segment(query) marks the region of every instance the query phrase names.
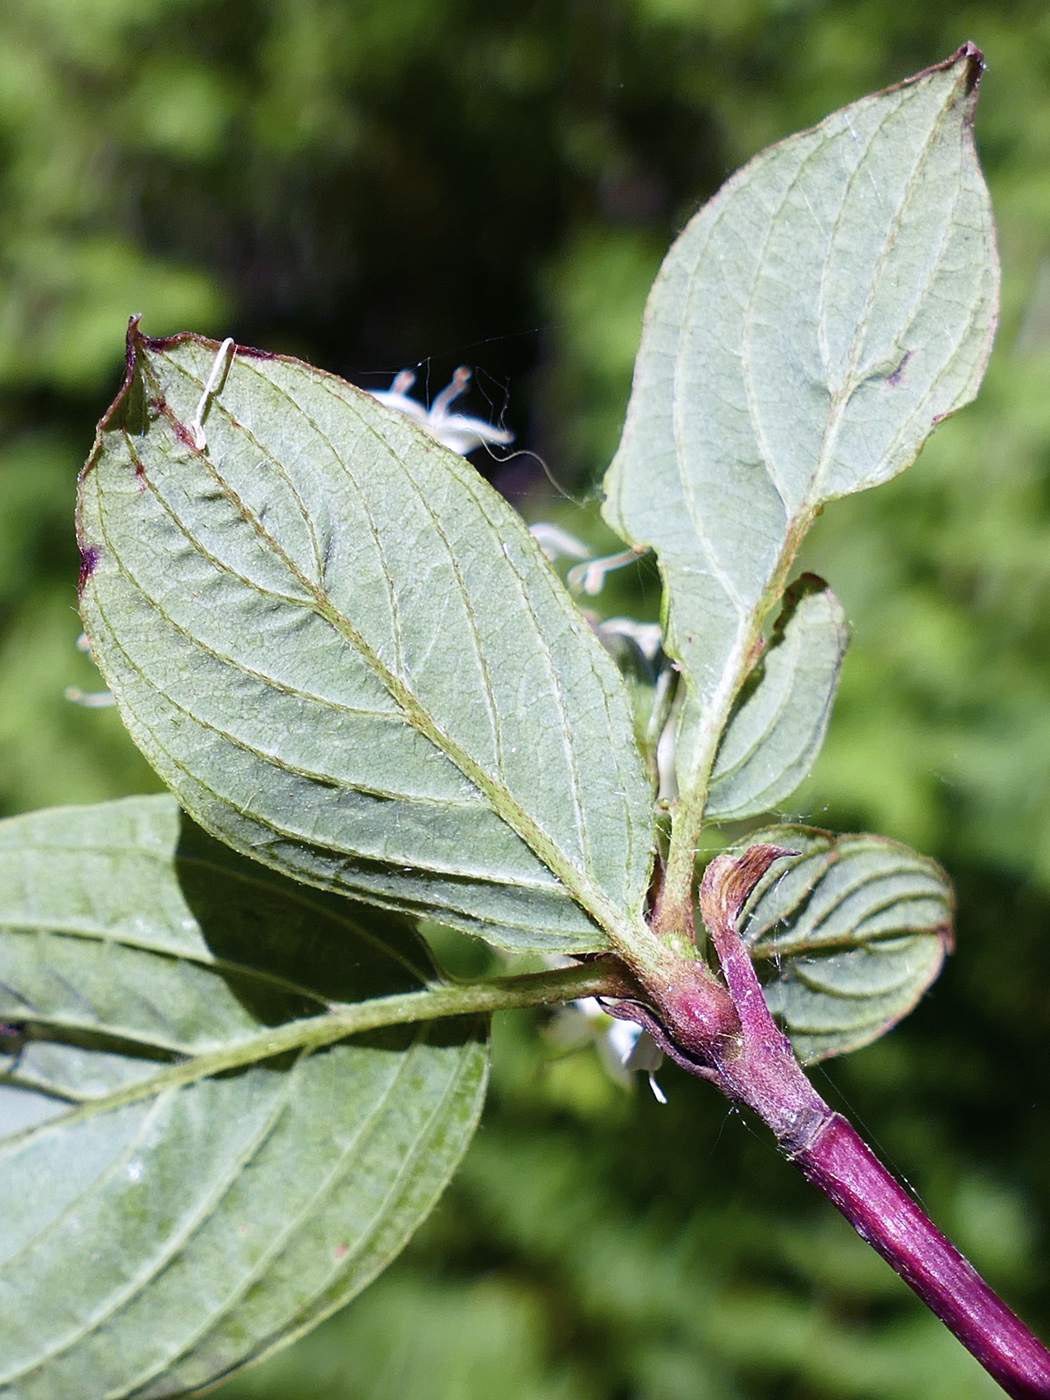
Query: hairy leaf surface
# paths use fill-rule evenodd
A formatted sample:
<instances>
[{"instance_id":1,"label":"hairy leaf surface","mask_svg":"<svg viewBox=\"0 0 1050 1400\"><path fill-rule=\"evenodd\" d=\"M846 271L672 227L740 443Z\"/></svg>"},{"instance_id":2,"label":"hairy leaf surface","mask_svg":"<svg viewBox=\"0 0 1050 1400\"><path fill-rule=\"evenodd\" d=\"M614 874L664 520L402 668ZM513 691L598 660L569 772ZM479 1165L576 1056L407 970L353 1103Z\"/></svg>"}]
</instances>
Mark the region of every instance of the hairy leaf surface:
<instances>
[{"instance_id":1,"label":"hairy leaf surface","mask_svg":"<svg viewBox=\"0 0 1050 1400\"><path fill-rule=\"evenodd\" d=\"M714 765L706 813L712 820L736 820L767 812L788 798L810 771L824 740L848 638L845 615L834 593L815 575L805 575L786 593L784 610L776 625L769 646L729 722Z\"/></svg>"},{"instance_id":2,"label":"hairy leaf surface","mask_svg":"<svg viewBox=\"0 0 1050 1400\"><path fill-rule=\"evenodd\" d=\"M82 482L83 615L94 653L137 743L198 822L236 848L304 880L462 928L506 945L580 951L609 947L611 931L628 939L647 889L652 843L651 791L634 741L629 703L621 679L518 516L470 466L413 423L350 385L296 361L238 349L206 416L206 447L196 447L192 418L218 347L195 336L150 342L131 326L126 386L104 421Z\"/></svg>"},{"instance_id":3,"label":"hairy leaf surface","mask_svg":"<svg viewBox=\"0 0 1050 1400\"><path fill-rule=\"evenodd\" d=\"M46 812L0 822L0 1016L6 1024L0 1082L0 1396L29 1400L181 1395L295 1336L350 1298L389 1262L432 1206L473 1135L484 1092L488 1054L477 1018L400 1027L274 1058L265 1051L268 1032L341 1003L419 989L434 973L405 920L301 885L239 856L182 820L174 799L164 796ZM259 1050L235 1069L205 1077L203 1057L258 1042Z\"/></svg>"},{"instance_id":4,"label":"hairy leaf surface","mask_svg":"<svg viewBox=\"0 0 1050 1400\"><path fill-rule=\"evenodd\" d=\"M882 482L909 465L936 422L973 398L982 377L996 323L998 267L992 214L971 137L981 56L969 45L943 64L851 106L761 154L734 176L688 226L671 250L650 295L623 439L606 479L606 519L628 542L656 548L667 591L668 649L683 667L690 694L678 729L677 776L682 799L701 798L721 734L767 613L776 603L799 541L823 502Z\"/></svg>"},{"instance_id":5,"label":"hairy leaf surface","mask_svg":"<svg viewBox=\"0 0 1050 1400\"><path fill-rule=\"evenodd\" d=\"M952 893L944 871L933 861L892 840L868 835L837 836L801 826L779 826L753 834L748 843L780 845L799 854L776 864L757 886L748 904L742 930L754 959L764 965L766 1002L783 1023L801 1059L813 1061L855 1049L877 1038L909 1012L934 980L952 943Z\"/></svg>"}]
</instances>

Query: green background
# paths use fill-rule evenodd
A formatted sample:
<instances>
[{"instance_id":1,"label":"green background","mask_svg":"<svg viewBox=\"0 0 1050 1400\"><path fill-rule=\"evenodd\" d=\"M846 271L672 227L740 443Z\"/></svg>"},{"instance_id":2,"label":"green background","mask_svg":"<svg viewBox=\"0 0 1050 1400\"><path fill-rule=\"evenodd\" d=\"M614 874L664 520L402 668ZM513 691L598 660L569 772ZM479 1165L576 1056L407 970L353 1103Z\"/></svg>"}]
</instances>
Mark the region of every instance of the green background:
<instances>
[{"instance_id":1,"label":"green background","mask_svg":"<svg viewBox=\"0 0 1050 1400\"><path fill-rule=\"evenodd\" d=\"M1005 276L1003 326L980 402L941 428L913 470L888 487L828 508L806 552L844 600L855 634L827 747L795 810L834 828L880 830L939 857L958 885L959 952L913 1017L881 1043L814 1073L819 1089L849 1112L1013 1305L1049 1335L1050 1133L1050 331L1050 18L1043 3L817 3L813 0L258 0L6 0L0 22L0 810L100 799L156 786L110 711L82 711L62 699L65 685L98 686L76 642L73 484L98 418L120 382L124 324L137 311L152 335L192 329L299 355L373 389L410 364L433 396L460 362L477 372L469 407L513 427L521 454L478 464L531 518L555 518L603 545L592 494L617 440L646 291L673 233L734 168L764 145L975 40L988 56L977 131L1000 222ZM748 1400L859 1397L963 1400L1000 1393L882 1265L776 1156L765 1134L698 1083L665 1069L666 1109L609 1081L591 1050L568 1054L556 1031L522 1015L498 1025L491 1109L460 1176L409 1252L353 1306L303 1343L226 1387L230 1400ZM651 565L618 577L608 607L654 617L658 604Z\"/></svg>"}]
</instances>

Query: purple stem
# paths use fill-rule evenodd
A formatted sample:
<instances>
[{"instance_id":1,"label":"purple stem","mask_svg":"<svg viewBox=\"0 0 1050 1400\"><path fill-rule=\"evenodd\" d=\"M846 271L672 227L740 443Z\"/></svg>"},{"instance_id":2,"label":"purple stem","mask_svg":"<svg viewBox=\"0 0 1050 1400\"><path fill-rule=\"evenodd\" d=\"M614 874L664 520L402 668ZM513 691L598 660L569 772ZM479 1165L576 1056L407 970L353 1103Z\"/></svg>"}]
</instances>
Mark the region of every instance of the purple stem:
<instances>
[{"instance_id":1,"label":"purple stem","mask_svg":"<svg viewBox=\"0 0 1050 1400\"><path fill-rule=\"evenodd\" d=\"M1024 1400L1050 1396L1050 1352L1000 1299L952 1243L933 1224L903 1187L895 1180L855 1130L841 1115L833 1114L810 1145L789 1155L802 1174L840 1210L851 1225L891 1266L967 1348L1008 1395Z\"/></svg>"},{"instance_id":2,"label":"purple stem","mask_svg":"<svg viewBox=\"0 0 1050 1400\"><path fill-rule=\"evenodd\" d=\"M753 846L738 858L722 854L709 864L700 892L700 909L721 964L726 987L712 990L708 974L647 981L657 1016L644 1012L645 1024L678 1063L717 1084L728 1097L753 1109L769 1126L789 1159L831 1202L945 1324L1008 1394L1020 1400L1050 1397L1050 1353L986 1283L888 1171L845 1118L831 1110L806 1079L788 1041L769 1012L749 954L738 930L739 917L750 891L772 862L788 852L773 846ZM636 1016L637 1010L624 1009L621 1014Z\"/></svg>"}]
</instances>

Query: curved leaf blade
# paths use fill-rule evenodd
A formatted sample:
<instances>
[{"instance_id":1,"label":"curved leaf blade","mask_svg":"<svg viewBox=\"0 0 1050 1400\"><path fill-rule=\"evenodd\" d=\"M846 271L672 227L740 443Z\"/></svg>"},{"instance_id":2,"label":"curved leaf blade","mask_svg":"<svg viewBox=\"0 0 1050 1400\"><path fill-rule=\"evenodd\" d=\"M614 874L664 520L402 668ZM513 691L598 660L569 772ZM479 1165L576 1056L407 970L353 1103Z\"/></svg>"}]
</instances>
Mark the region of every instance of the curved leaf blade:
<instances>
[{"instance_id":1,"label":"curved leaf blade","mask_svg":"<svg viewBox=\"0 0 1050 1400\"><path fill-rule=\"evenodd\" d=\"M996 324L998 269L993 219L971 134L982 56L969 44L945 63L846 108L754 158L692 220L669 253L649 298L624 436L606 479L606 520L626 541L656 549L667 589L668 649L682 665L691 692L679 728L677 774L683 802L702 787L767 611L774 605L799 542L823 502L882 482L909 465L937 421L972 400L982 378Z\"/></svg>"},{"instance_id":2,"label":"curved leaf blade","mask_svg":"<svg viewBox=\"0 0 1050 1400\"><path fill-rule=\"evenodd\" d=\"M772 1011L779 1017L801 1059L811 1062L858 1048L881 1036L913 1008L938 974L952 943L953 902L950 884L939 865L895 841L868 835L837 836L801 826L779 826L754 834L747 843L780 845L799 854L776 863L756 888L748 904L742 931L754 959L765 967L764 993Z\"/></svg>"},{"instance_id":3,"label":"curved leaf blade","mask_svg":"<svg viewBox=\"0 0 1050 1400\"><path fill-rule=\"evenodd\" d=\"M767 812L787 799L810 772L824 740L848 638L848 629L843 608L831 590L816 575L804 575L786 592L784 608L754 679L731 717L715 759L705 816L716 821L737 820Z\"/></svg>"},{"instance_id":4,"label":"curved leaf blade","mask_svg":"<svg viewBox=\"0 0 1050 1400\"><path fill-rule=\"evenodd\" d=\"M317 1016L329 1003L416 989L433 976L421 945L405 921L293 883L182 823L174 799L163 796L40 813L0 823L0 1016L21 1031L0 1088L0 1396L29 1400L83 1400L83 1396L182 1396L298 1335L354 1295L391 1260L433 1205L474 1132L484 1093L488 1054L477 1018L387 1030L152 1091L150 1077L304 1015ZM113 1091L137 1083L137 1100L114 1104Z\"/></svg>"},{"instance_id":5,"label":"curved leaf blade","mask_svg":"<svg viewBox=\"0 0 1050 1400\"><path fill-rule=\"evenodd\" d=\"M150 341L131 326L128 380L105 420L81 483L80 532L86 567L81 608L94 653L137 743L198 822L236 848L301 879L465 929L509 946L592 952L629 933L644 900L653 848L651 792L634 740L629 702L614 668L515 512L459 457L365 393L294 360L238 349L206 418L207 447L198 451L189 425L218 347L195 336Z\"/></svg>"}]
</instances>

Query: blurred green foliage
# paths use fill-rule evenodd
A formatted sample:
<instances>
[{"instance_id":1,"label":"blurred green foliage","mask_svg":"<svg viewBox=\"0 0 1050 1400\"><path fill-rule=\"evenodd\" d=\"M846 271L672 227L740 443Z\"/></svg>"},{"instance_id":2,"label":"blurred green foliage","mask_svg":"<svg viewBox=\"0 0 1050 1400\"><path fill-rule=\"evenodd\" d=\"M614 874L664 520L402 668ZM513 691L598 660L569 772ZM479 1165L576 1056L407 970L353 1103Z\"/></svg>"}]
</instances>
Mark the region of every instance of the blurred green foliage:
<instances>
[{"instance_id":1,"label":"blurred green foliage","mask_svg":"<svg viewBox=\"0 0 1050 1400\"><path fill-rule=\"evenodd\" d=\"M1050 1330L1050 1075L1050 14L1041 0L933 0L919 8L856 0L288 0L7 0L0 24L0 809L97 799L156 786L112 714L68 706L63 686L97 686L76 642L73 478L120 377L123 327L134 311L154 335L189 328L303 355L372 388L414 362L433 393L460 361L478 367L472 408L506 418L524 452L480 465L532 516L553 515L601 545L601 526L557 493L587 497L615 448L647 287L674 232L731 170L764 145L975 40L987 51L978 133L1001 225L1005 278L1003 329L981 401L940 430L914 469L888 487L828 508L804 561L827 576L845 602L855 633L828 745L797 810L838 829L877 829L938 855L960 889L960 950L930 998L888 1039L818 1074L820 1087L859 1119L978 1265L1045 1336ZM998 1394L961 1349L754 1131L702 1085L666 1070L667 1109L607 1081L590 1050L567 1055L536 1020L518 1016L499 1027L493 1106L461 1176L410 1251L360 1301L301 1344L228 1385L230 1400L774 1400L963 1400ZM650 564L616 579L609 606L653 617L659 604Z\"/></svg>"}]
</instances>

